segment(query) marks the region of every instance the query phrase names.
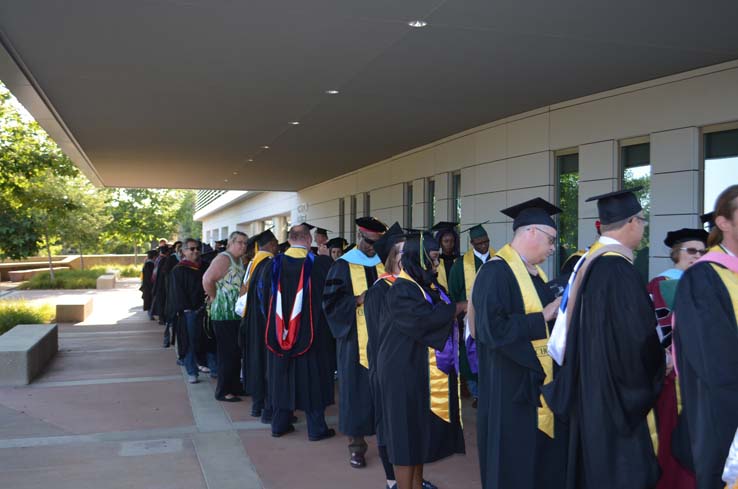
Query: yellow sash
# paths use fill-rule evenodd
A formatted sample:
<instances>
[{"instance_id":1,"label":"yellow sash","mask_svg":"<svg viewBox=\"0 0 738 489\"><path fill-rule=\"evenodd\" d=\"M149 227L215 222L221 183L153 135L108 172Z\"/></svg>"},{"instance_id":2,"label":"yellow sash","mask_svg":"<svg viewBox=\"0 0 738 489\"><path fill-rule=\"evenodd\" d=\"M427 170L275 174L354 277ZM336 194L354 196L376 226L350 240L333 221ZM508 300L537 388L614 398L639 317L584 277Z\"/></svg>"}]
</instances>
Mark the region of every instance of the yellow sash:
<instances>
[{"instance_id":1,"label":"yellow sash","mask_svg":"<svg viewBox=\"0 0 738 489\"><path fill-rule=\"evenodd\" d=\"M445 267L444 260L443 258L440 258L440 261L438 269L438 274L437 279L439 284L443 286L446 291L448 291L448 280Z\"/></svg>"},{"instance_id":2,"label":"yellow sash","mask_svg":"<svg viewBox=\"0 0 738 489\"><path fill-rule=\"evenodd\" d=\"M520 256L508 243L495 255L505 261L512 270L522 294L526 314L541 313L543 307L528 270ZM549 334L548 326L546 324L546 338L532 341L530 342L545 373L544 386L553 380L553 359L548 355L547 346ZM542 406L538 408L538 429L550 437L554 439L554 415L541 394L540 399ZM543 282L547 282L547 278L541 267L535 266Z\"/></svg>"},{"instance_id":3,"label":"yellow sash","mask_svg":"<svg viewBox=\"0 0 738 489\"><path fill-rule=\"evenodd\" d=\"M265 251L258 251L247 267L246 274L246 281L243 286L241 295L247 294L249 290L254 277L253 272L257 267L263 260L268 258L273 257L273 254ZM245 303L242 317L246 317L247 306Z\"/></svg>"},{"instance_id":4,"label":"yellow sash","mask_svg":"<svg viewBox=\"0 0 738 489\"><path fill-rule=\"evenodd\" d=\"M438 369L437 365L436 352L434 348L428 348L429 380L430 407L432 412L441 419L449 423L451 422L450 413L450 390L449 375ZM413 282L418 288L424 301L425 299L425 293L420 285L409 276L406 272L402 271L399 275L399 277ZM461 401L459 395L459 413L461 413ZM457 383L457 392L459 392L460 387ZM457 375L457 382L461 382Z\"/></svg>"},{"instance_id":5,"label":"yellow sash","mask_svg":"<svg viewBox=\"0 0 738 489\"><path fill-rule=\"evenodd\" d=\"M736 320L738 321L738 275L732 271L715 264L711 264L712 267L718 275L728 291L733 307ZM711 248L707 251L712 252L725 253L725 250L719 245Z\"/></svg>"},{"instance_id":6,"label":"yellow sash","mask_svg":"<svg viewBox=\"0 0 738 489\"><path fill-rule=\"evenodd\" d=\"M464 279L466 291L466 299L470 301L471 299L471 291L477 272L475 260L474 250L472 246L463 256ZM495 255L495 251L491 246L489 249L489 257Z\"/></svg>"},{"instance_id":7,"label":"yellow sash","mask_svg":"<svg viewBox=\"0 0 738 489\"><path fill-rule=\"evenodd\" d=\"M364 313L364 308L363 304L356 307L356 317L357 333L359 356L359 363L363 366L368 369L369 365L367 353L368 335L366 321ZM365 268L362 264L349 263L353 293L356 298L367 290L371 284L367 283ZM378 276L385 272L383 264L379 263L376 267Z\"/></svg>"}]
</instances>

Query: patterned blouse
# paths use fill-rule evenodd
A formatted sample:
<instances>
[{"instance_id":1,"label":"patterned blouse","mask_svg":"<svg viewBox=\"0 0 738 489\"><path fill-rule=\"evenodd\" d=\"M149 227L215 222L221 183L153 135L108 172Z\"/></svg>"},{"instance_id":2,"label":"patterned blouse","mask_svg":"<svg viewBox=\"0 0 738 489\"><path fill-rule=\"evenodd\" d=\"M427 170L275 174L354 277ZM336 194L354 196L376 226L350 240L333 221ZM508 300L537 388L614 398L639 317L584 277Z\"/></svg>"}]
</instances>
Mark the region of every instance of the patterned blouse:
<instances>
[{"instance_id":1,"label":"patterned blouse","mask_svg":"<svg viewBox=\"0 0 738 489\"><path fill-rule=\"evenodd\" d=\"M241 318L235 311L235 305L238 299L241 285L245 272L245 268L240 260L235 260L229 252L222 252L230 259L230 265L224 277L216 282L216 295L210 307L210 319L216 321L241 320Z\"/></svg>"}]
</instances>

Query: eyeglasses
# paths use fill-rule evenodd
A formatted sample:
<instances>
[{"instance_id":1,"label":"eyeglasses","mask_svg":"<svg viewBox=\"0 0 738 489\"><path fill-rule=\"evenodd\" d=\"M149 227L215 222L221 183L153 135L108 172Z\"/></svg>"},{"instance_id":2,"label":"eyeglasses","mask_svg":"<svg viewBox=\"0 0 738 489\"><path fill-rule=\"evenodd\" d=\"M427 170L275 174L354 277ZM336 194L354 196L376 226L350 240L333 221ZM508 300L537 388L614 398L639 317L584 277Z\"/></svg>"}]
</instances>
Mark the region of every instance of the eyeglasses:
<instances>
[{"instance_id":1,"label":"eyeglasses","mask_svg":"<svg viewBox=\"0 0 738 489\"><path fill-rule=\"evenodd\" d=\"M198 251L196 252L199 252L200 251L198 247L188 247L184 249L191 251L192 252Z\"/></svg>"},{"instance_id":2,"label":"eyeglasses","mask_svg":"<svg viewBox=\"0 0 738 489\"><path fill-rule=\"evenodd\" d=\"M363 241L370 245L374 245L376 241L376 240L369 239L369 238L362 234L361 233L361 237Z\"/></svg>"},{"instance_id":3,"label":"eyeglasses","mask_svg":"<svg viewBox=\"0 0 738 489\"><path fill-rule=\"evenodd\" d=\"M544 234L548 237L548 244L553 246L556 241L556 236L536 226L533 226L533 228L539 231Z\"/></svg>"},{"instance_id":4,"label":"eyeglasses","mask_svg":"<svg viewBox=\"0 0 738 489\"><path fill-rule=\"evenodd\" d=\"M636 216L633 217L638 220L640 222L645 226L648 224L648 219L647 219L644 217L636 215Z\"/></svg>"},{"instance_id":5,"label":"eyeglasses","mask_svg":"<svg viewBox=\"0 0 738 489\"><path fill-rule=\"evenodd\" d=\"M688 254L692 256L699 254L700 256L704 256L707 252L707 250L705 249L691 248L692 247L688 248L679 248L679 250L684 251Z\"/></svg>"}]
</instances>

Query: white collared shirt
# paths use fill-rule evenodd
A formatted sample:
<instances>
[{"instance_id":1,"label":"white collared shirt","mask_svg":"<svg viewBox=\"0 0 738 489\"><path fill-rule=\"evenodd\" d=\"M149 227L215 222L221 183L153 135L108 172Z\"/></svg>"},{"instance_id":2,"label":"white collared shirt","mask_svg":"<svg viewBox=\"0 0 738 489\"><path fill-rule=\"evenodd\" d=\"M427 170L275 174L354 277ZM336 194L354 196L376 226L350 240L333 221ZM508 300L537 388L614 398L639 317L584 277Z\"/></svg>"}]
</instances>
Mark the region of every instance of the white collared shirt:
<instances>
[{"instance_id":1,"label":"white collared shirt","mask_svg":"<svg viewBox=\"0 0 738 489\"><path fill-rule=\"evenodd\" d=\"M484 263L487 261L490 255L489 251L485 254L484 255L480 253L475 249L473 249L473 251L474 255L478 258Z\"/></svg>"},{"instance_id":2,"label":"white collared shirt","mask_svg":"<svg viewBox=\"0 0 738 489\"><path fill-rule=\"evenodd\" d=\"M625 246L617 240L613 238L606 236L600 236L599 241L600 242L604 245L616 245Z\"/></svg>"}]
</instances>

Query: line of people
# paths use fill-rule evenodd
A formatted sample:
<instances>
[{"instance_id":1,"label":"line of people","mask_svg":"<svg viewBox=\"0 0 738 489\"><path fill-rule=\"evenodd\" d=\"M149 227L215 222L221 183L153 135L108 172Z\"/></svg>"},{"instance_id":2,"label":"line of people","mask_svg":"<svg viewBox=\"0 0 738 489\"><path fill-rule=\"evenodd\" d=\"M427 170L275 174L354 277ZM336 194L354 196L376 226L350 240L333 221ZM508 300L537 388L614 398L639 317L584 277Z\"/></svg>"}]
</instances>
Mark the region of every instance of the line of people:
<instances>
[{"instance_id":1,"label":"line of people","mask_svg":"<svg viewBox=\"0 0 738 489\"><path fill-rule=\"evenodd\" d=\"M282 246L270 230L249 239L239 231L230 236L226 250L216 256L203 274L198 264L199 242L187 239L183 247L185 258L172 268L172 288L189 291L173 293L171 303L179 344L185 343L183 359L193 382L200 364L218 376L216 399L237 403L247 391L252 397L252 415L270 424L273 437L293 433L296 409L305 412L309 440L320 441L336 434L325 422L325 408L334 403L334 381L338 383L339 431L347 437L348 463L356 469L366 466L367 437L375 434L388 489L425 489L436 487L423 477L423 465L465 451L461 399L463 386L472 394L477 416L477 439L483 488L608 488L711 489L723 486L723 472L738 425L738 257L738 185L727 188L717 200L710 234L698 229L682 229L666 235L674 265L645 287L633 263L648 220L632 189L589 198L597 203L599 240L567 260L558 279L549 282L541 266L553 253L557 245L556 206L537 198L500 211L512 220L512 241L495 251L482 224L469 228L470 250L460 257L456 223L440 223L431 231L403 229L397 222L390 227L371 217L357 219L357 244L349 250L341 239L328 240L327 232L317 233L314 249L311 224L294 225ZM218 365L206 363L209 349L201 346L211 323Z\"/></svg>"}]
</instances>

